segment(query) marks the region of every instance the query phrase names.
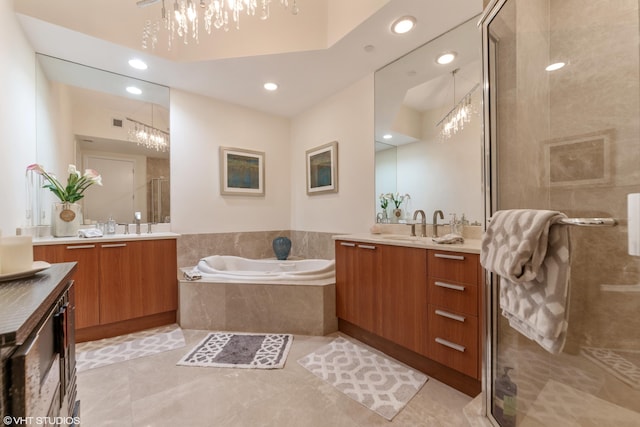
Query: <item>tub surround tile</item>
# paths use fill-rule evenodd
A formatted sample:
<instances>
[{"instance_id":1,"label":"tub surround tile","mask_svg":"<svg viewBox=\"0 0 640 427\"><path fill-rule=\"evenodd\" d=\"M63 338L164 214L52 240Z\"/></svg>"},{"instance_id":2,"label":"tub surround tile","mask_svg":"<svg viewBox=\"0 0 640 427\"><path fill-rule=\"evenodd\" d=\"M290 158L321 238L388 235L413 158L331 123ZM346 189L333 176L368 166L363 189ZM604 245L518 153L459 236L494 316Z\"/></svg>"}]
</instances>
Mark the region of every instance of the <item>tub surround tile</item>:
<instances>
[{"instance_id":1,"label":"tub surround tile","mask_svg":"<svg viewBox=\"0 0 640 427\"><path fill-rule=\"evenodd\" d=\"M272 246L273 239L280 236L287 237L292 240L291 258L322 259L334 259L333 242L331 236L337 233L329 233L283 230L270 231L222 233L188 234L183 234L178 241L177 247L178 257L178 268L196 265L199 259L213 255L229 255L255 259L275 258Z\"/></svg>"},{"instance_id":2,"label":"tub surround tile","mask_svg":"<svg viewBox=\"0 0 640 427\"><path fill-rule=\"evenodd\" d=\"M310 285L292 285L198 282L180 281L179 288L180 304L177 322L184 328L231 331L253 332L288 333L314 335L325 335L338 330L335 302L335 283L322 286Z\"/></svg>"}]
</instances>

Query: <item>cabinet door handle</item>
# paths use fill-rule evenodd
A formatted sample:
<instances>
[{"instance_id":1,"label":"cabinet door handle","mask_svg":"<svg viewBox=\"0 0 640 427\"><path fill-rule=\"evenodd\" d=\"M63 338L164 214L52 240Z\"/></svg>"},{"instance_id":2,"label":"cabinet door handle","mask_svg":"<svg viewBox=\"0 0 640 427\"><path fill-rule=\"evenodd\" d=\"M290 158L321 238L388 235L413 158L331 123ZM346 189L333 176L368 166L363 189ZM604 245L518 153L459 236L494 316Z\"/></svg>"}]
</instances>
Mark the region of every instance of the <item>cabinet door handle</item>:
<instances>
[{"instance_id":1,"label":"cabinet door handle","mask_svg":"<svg viewBox=\"0 0 640 427\"><path fill-rule=\"evenodd\" d=\"M465 352L465 347L463 346L438 337L436 337L435 340L438 343L447 347L451 348L460 352Z\"/></svg>"},{"instance_id":2,"label":"cabinet door handle","mask_svg":"<svg viewBox=\"0 0 640 427\"><path fill-rule=\"evenodd\" d=\"M433 255L437 258L449 259L454 260L461 260L461 261L465 260L465 257L460 255L452 255L446 254L436 253Z\"/></svg>"},{"instance_id":3,"label":"cabinet door handle","mask_svg":"<svg viewBox=\"0 0 640 427\"><path fill-rule=\"evenodd\" d=\"M356 246L355 243L344 242L340 242L340 245L343 246L350 247L354 247Z\"/></svg>"},{"instance_id":4,"label":"cabinet door handle","mask_svg":"<svg viewBox=\"0 0 640 427\"><path fill-rule=\"evenodd\" d=\"M370 245L358 245L359 248L371 250L375 250L376 248L376 246Z\"/></svg>"},{"instance_id":5,"label":"cabinet door handle","mask_svg":"<svg viewBox=\"0 0 640 427\"><path fill-rule=\"evenodd\" d=\"M65 248L71 250L76 249L86 249L95 248L95 245L77 245L73 246L68 246Z\"/></svg>"},{"instance_id":6,"label":"cabinet door handle","mask_svg":"<svg viewBox=\"0 0 640 427\"><path fill-rule=\"evenodd\" d=\"M439 287L445 288L453 290L465 292L465 286L463 286L451 284L436 281L434 284Z\"/></svg>"},{"instance_id":7,"label":"cabinet door handle","mask_svg":"<svg viewBox=\"0 0 640 427\"><path fill-rule=\"evenodd\" d=\"M121 247L125 247L128 245L125 243L118 243L116 244L105 244L100 246L103 248L110 248Z\"/></svg>"},{"instance_id":8,"label":"cabinet door handle","mask_svg":"<svg viewBox=\"0 0 640 427\"><path fill-rule=\"evenodd\" d=\"M461 322L465 322L466 317L457 315L441 310L435 310L435 313L440 316L444 317Z\"/></svg>"}]
</instances>

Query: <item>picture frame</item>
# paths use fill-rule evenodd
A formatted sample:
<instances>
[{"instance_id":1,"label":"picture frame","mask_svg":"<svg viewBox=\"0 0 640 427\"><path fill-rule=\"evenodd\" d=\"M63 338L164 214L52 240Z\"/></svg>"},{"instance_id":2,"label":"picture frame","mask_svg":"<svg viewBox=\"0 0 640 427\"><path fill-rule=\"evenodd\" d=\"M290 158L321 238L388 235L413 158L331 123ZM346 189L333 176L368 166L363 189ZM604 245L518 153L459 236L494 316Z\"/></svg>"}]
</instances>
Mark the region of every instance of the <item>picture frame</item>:
<instances>
[{"instance_id":1,"label":"picture frame","mask_svg":"<svg viewBox=\"0 0 640 427\"><path fill-rule=\"evenodd\" d=\"M306 151L306 172L307 194L313 195L338 192L338 142L335 141L310 149Z\"/></svg>"},{"instance_id":2,"label":"picture frame","mask_svg":"<svg viewBox=\"0 0 640 427\"><path fill-rule=\"evenodd\" d=\"M244 149L220 146L220 195L265 196L265 153L257 151Z\"/></svg>"}]
</instances>

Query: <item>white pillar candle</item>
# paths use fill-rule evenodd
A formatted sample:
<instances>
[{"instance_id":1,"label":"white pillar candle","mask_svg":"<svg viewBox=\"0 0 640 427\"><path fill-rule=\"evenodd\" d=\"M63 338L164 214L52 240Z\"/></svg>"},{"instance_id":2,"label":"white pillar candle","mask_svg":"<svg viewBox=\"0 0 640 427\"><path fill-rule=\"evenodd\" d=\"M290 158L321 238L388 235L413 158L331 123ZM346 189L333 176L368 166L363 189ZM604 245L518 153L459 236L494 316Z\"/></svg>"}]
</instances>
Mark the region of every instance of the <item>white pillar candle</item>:
<instances>
[{"instance_id":1,"label":"white pillar candle","mask_svg":"<svg viewBox=\"0 0 640 427\"><path fill-rule=\"evenodd\" d=\"M2 263L0 273L4 274L8 274L27 271L33 268L33 251L32 236L8 236L0 239L0 258Z\"/></svg>"}]
</instances>

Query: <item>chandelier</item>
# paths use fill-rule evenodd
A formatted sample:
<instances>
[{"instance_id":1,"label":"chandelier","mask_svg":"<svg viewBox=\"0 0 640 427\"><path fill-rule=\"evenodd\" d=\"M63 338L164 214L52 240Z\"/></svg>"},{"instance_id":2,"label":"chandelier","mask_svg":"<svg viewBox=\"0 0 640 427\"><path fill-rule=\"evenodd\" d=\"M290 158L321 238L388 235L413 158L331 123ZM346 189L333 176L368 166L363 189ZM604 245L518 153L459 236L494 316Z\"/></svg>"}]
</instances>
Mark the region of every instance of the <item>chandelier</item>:
<instances>
[{"instance_id":1,"label":"chandelier","mask_svg":"<svg viewBox=\"0 0 640 427\"><path fill-rule=\"evenodd\" d=\"M472 103L472 94L481 85L477 84L456 103L456 98L455 94L456 88L456 81L455 76L459 69L452 70L453 86L453 107L436 125L436 127L442 126L439 137L441 143L449 139L457 133L463 130L465 124L469 123L473 114L477 112L476 108Z\"/></svg>"},{"instance_id":2,"label":"chandelier","mask_svg":"<svg viewBox=\"0 0 640 427\"><path fill-rule=\"evenodd\" d=\"M136 120L126 117L126 120L130 122L128 133L128 140L148 149L153 149L160 152L165 152L169 150L170 141L168 132L162 130Z\"/></svg>"},{"instance_id":3,"label":"chandelier","mask_svg":"<svg viewBox=\"0 0 640 427\"><path fill-rule=\"evenodd\" d=\"M240 17L242 13L251 16L259 15L260 19L265 20L269 18L269 8L272 0L173 0L172 13L168 13L164 2L172 0L140 0L136 3L139 8L162 2L161 14L160 18L154 22L147 20L144 24L142 45L145 49L150 46L154 50L158 41L158 35L163 28L167 33L167 42L169 51L175 38L180 39L187 45L190 38L199 43L200 22L202 22L206 32L210 35L213 28L228 31L231 23L238 29L240 25ZM278 0L284 9L289 9L294 16L298 14L297 0Z\"/></svg>"}]
</instances>

